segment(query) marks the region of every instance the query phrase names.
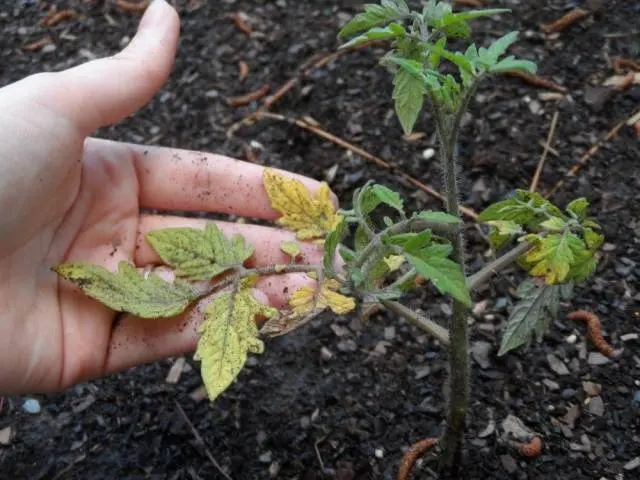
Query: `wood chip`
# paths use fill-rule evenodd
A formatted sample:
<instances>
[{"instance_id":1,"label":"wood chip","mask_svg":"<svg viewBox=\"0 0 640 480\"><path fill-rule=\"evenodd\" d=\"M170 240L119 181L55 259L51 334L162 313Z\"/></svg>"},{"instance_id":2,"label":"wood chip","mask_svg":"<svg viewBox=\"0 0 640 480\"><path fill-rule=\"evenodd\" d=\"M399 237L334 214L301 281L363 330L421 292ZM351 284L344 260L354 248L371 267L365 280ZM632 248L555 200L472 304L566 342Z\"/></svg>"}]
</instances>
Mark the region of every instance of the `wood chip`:
<instances>
[{"instance_id":1,"label":"wood chip","mask_svg":"<svg viewBox=\"0 0 640 480\"><path fill-rule=\"evenodd\" d=\"M41 50L44 46L53 43L52 38L49 36L45 36L45 37L30 43L22 47L24 51L29 51L33 52Z\"/></svg>"},{"instance_id":2,"label":"wood chip","mask_svg":"<svg viewBox=\"0 0 640 480\"><path fill-rule=\"evenodd\" d=\"M122 11L136 13L140 13L144 12L149 5L151 0L143 0L139 2L134 2L126 0L116 0L114 5Z\"/></svg>"},{"instance_id":3,"label":"wood chip","mask_svg":"<svg viewBox=\"0 0 640 480\"><path fill-rule=\"evenodd\" d=\"M590 15L590 11L580 8L575 8L557 20L553 22L541 25L541 29L544 33L549 34L554 33L558 33L563 31L573 24L582 19Z\"/></svg>"},{"instance_id":4,"label":"wood chip","mask_svg":"<svg viewBox=\"0 0 640 480\"><path fill-rule=\"evenodd\" d=\"M175 360L168 373L166 377L165 382L171 384L177 384L184 369L186 361L185 357L180 357Z\"/></svg>"}]
</instances>

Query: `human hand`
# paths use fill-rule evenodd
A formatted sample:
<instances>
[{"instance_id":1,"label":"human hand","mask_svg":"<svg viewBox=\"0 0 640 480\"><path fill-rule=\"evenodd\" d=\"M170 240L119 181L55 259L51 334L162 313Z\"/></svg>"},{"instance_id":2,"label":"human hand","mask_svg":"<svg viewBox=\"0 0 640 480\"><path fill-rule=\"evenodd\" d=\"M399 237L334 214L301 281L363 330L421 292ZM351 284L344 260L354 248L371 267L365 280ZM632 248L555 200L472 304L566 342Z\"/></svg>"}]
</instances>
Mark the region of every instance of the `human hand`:
<instances>
[{"instance_id":1,"label":"human hand","mask_svg":"<svg viewBox=\"0 0 640 480\"><path fill-rule=\"evenodd\" d=\"M51 269L62 262L93 262L115 271L120 260L130 261L141 268L161 261L143 238L152 229L181 226L205 226L203 220L140 213L141 209L219 212L266 219L277 218L262 187L262 167L207 153L126 144L87 137L98 128L118 121L144 105L165 82L172 67L179 34L179 20L175 11L162 0L156 0L147 10L131 43L116 56L93 61L61 72L34 75L0 90L0 335L0 394L58 391L75 383L144 363L194 350L197 340L196 327L200 319L194 314L159 320L143 320L128 314L119 316L58 277ZM242 233L255 247L254 262L257 266L286 262L279 248L281 241L294 237L291 233L267 227L218 222L225 234ZM310 279L300 274L264 278L256 287L259 299L278 307L286 301L284 291L292 291ZM322 254L316 246L306 245L303 252L307 261L318 262ZM297 176L312 190L318 187L317 182Z\"/></svg>"}]
</instances>

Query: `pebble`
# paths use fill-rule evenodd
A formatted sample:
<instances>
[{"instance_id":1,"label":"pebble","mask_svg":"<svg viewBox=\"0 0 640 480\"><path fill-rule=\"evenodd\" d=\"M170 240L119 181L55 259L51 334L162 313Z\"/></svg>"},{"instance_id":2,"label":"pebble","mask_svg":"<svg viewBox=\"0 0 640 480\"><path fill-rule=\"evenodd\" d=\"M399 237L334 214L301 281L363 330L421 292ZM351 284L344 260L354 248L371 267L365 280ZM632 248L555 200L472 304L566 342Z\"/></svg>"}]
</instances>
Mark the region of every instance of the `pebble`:
<instances>
[{"instance_id":1,"label":"pebble","mask_svg":"<svg viewBox=\"0 0 640 480\"><path fill-rule=\"evenodd\" d=\"M591 414L599 417L604 414L604 402L600 396L596 396L591 398L588 404L587 409Z\"/></svg>"},{"instance_id":2,"label":"pebble","mask_svg":"<svg viewBox=\"0 0 640 480\"><path fill-rule=\"evenodd\" d=\"M320 354L321 352L321 358L325 361L331 360L332 356L333 358L333 353L326 347L324 345L321 349Z\"/></svg>"},{"instance_id":3,"label":"pebble","mask_svg":"<svg viewBox=\"0 0 640 480\"><path fill-rule=\"evenodd\" d=\"M269 463L269 465L272 461L272 453L271 451L267 451L259 456L259 461L263 463Z\"/></svg>"},{"instance_id":4,"label":"pebble","mask_svg":"<svg viewBox=\"0 0 640 480\"><path fill-rule=\"evenodd\" d=\"M6 427L0 430L0 445L6 446L11 444L12 436L12 428L9 426Z\"/></svg>"},{"instance_id":5,"label":"pebble","mask_svg":"<svg viewBox=\"0 0 640 480\"><path fill-rule=\"evenodd\" d=\"M639 467L640 465L640 456L636 457L624 465L623 468L626 470L633 470Z\"/></svg>"},{"instance_id":6,"label":"pebble","mask_svg":"<svg viewBox=\"0 0 640 480\"><path fill-rule=\"evenodd\" d=\"M567 375L570 373L566 365L559 358L552 354L547 354L546 358L550 368L558 375Z\"/></svg>"},{"instance_id":7,"label":"pebble","mask_svg":"<svg viewBox=\"0 0 640 480\"><path fill-rule=\"evenodd\" d=\"M41 407L39 401L35 399L30 398L25 401L23 405L23 410L28 413L32 414L36 414L40 413L41 409Z\"/></svg>"},{"instance_id":8,"label":"pebble","mask_svg":"<svg viewBox=\"0 0 640 480\"><path fill-rule=\"evenodd\" d=\"M488 368L491 364L489 357L489 353L492 347L491 343L483 341L477 341L472 344L471 350L471 354L474 360L484 369Z\"/></svg>"},{"instance_id":9,"label":"pebble","mask_svg":"<svg viewBox=\"0 0 640 480\"><path fill-rule=\"evenodd\" d=\"M389 341L394 339L396 334L395 328L394 326L384 327L384 339L388 341Z\"/></svg>"},{"instance_id":10,"label":"pebble","mask_svg":"<svg viewBox=\"0 0 640 480\"><path fill-rule=\"evenodd\" d=\"M598 352L590 352L587 361L589 365L597 366L598 365L602 365L606 364L610 362L610 359L607 357Z\"/></svg>"},{"instance_id":11,"label":"pebble","mask_svg":"<svg viewBox=\"0 0 640 480\"><path fill-rule=\"evenodd\" d=\"M340 341L336 346L339 351L344 353L347 352L355 352L357 349L357 345L355 341L350 339Z\"/></svg>"},{"instance_id":12,"label":"pebble","mask_svg":"<svg viewBox=\"0 0 640 480\"><path fill-rule=\"evenodd\" d=\"M577 391L571 388L567 388L562 391L561 396L564 400L568 400L574 397Z\"/></svg>"},{"instance_id":13,"label":"pebble","mask_svg":"<svg viewBox=\"0 0 640 480\"><path fill-rule=\"evenodd\" d=\"M507 473L511 474L515 473L518 469L518 466L516 461L512 456L507 454L508 455L504 455L500 456L500 460L503 467L507 472Z\"/></svg>"},{"instance_id":14,"label":"pebble","mask_svg":"<svg viewBox=\"0 0 640 480\"><path fill-rule=\"evenodd\" d=\"M556 391L560 389L560 385L556 382L550 379L543 379L542 382L548 389L552 391Z\"/></svg>"},{"instance_id":15,"label":"pebble","mask_svg":"<svg viewBox=\"0 0 640 480\"><path fill-rule=\"evenodd\" d=\"M585 381L581 383L584 391L588 396L592 397L596 396L600 394L602 389L600 384L595 383L590 381Z\"/></svg>"},{"instance_id":16,"label":"pebble","mask_svg":"<svg viewBox=\"0 0 640 480\"><path fill-rule=\"evenodd\" d=\"M432 148L426 148L422 153L422 157L426 160L428 160L434 157L435 155L435 150Z\"/></svg>"},{"instance_id":17,"label":"pebble","mask_svg":"<svg viewBox=\"0 0 640 480\"><path fill-rule=\"evenodd\" d=\"M620 336L620 340L623 342L637 341L639 339L639 335L635 333L628 333L630 334L625 334Z\"/></svg>"},{"instance_id":18,"label":"pebble","mask_svg":"<svg viewBox=\"0 0 640 480\"><path fill-rule=\"evenodd\" d=\"M376 448L374 452L375 457L379 459L385 458L384 457L384 450L381 448Z\"/></svg>"}]
</instances>

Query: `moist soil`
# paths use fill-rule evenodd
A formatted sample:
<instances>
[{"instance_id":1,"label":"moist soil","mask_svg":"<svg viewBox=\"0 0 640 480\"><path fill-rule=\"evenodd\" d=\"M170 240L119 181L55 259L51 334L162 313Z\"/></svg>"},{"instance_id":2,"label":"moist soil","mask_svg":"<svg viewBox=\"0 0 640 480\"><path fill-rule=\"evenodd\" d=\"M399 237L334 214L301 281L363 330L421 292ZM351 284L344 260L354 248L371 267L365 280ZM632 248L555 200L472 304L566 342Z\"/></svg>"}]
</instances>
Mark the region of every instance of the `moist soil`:
<instances>
[{"instance_id":1,"label":"moist soil","mask_svg":"<svg viewBox=\"0 0 640 480\"><path fill-rule=\"evenodd\" d=\"M233 479L394 479L403 451L416 440L441 435L445 410L446 351L438 344L400 319L383 312L368 318L323 316L291 335L267 342L266 354L251 359L236 383L213 404L196 397L200 383L197 366L189 355L177 385L164 382L174 358L74 387L60 394L34 396L42 408L37 415L24 412L25 397L5 397L0 417L0 429L12 429L0 448L0 477L8 479L197 479L224 478L212 459ZM632 126L625 126L551 197L561 205L578 195L588 198L607 237L598 274L578 289L542 342L498 358L497 347L522 274L513 268L475 296L478 303L471 328L472 362L472 395L461 478L530 479L624 479L640 476L640 355L638 347L640 285L640 141ZM432 149L436 145L428 113L416 129L425 134L407 141L392 113L390 75L376 64L383 50L374 46L341 56L301 76L299 83L270 109L291 118L309 116L327 131L395 164L391 172L292 124L266 118L227 137L229 127L260 106L261 99L243 107L230 107L228 99L269 85L272 92L295 75L311 56L335 51L337 30L358 8L358 2L277 0L174 1L182 17L181 45L170 81L145 108L119 124L96 133L104 138L217 152L327 180L342 202L348 203L354 188L371 179L400 190L411 209L440 209L440 201L402 181L398 172L406 172L439 189L441 177ZM559 112L555 140L539 182L542 192L554 185L601 136L634 112L640 100L640 84L612 95L597 86L615 73L610 62L616 55L640 60L639 3L626 1L600 2L601 9L559 34L545 36L539 28L575 7L598 8L598 2L501 0L488 2L491 7L512 7L513 14L475 22L474 39L481 45L513 29L524 32L513 53L537 61L541 75L566 87L564 96L507 76L484 83L471 107L459 142L461 201L476 211L530 184L555 112ZM133 36L140 14L120 11L111 1L50 2L19 0L0 6L0 86L41 71L54 71L117 52ZM566 313L579 307L599 314L606 339L623 352L615 361L601 363L583 325L566 319ZM502 421L513 414L544 440L540 456L528 459L500 440ZM451 310L447 301L426 289L407 301L444 325ZM476 270L489 259L487 244L478 228L468 227L469 270ZM39 25L51 4L72 9L79 15L48 28ZM414 468L415 478L431 478L436 462L427 457ZM23 48L48 34L54 42L35 52ZM240 31L233 19L232 14L245 15L252 35ZM560 375L551 368L548 355L556 356L569 370ZM198 441L176 405L180 405L205 443ZM238 62L246 62L250 73L240 80ZM583 381L600 385L599 393Z\"/></svg>"}]
</instances>

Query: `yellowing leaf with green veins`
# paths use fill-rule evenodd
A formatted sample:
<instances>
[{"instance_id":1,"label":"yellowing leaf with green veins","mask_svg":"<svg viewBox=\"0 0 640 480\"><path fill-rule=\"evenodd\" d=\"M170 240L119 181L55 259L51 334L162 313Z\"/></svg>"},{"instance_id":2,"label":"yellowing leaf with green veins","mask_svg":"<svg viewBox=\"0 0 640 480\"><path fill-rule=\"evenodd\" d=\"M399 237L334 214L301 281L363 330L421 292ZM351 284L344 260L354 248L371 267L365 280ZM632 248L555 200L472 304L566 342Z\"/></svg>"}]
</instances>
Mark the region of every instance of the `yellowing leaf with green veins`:
<instances>
[{"instance_id":1,"label":"yellowing leaf with green veins","mask_svg":"<svg viewBox=\"0 0 640 480\"><path fill-rule=\"evenodd\" d=\"M315 310L329 308L337 315L344 315L355 309L356 305L353 298L342 295L336 291L339 287L339 283L334 280L325 280L319 292L314 287L306 286L301 288L292 294L289 303L295 313L301 316L310 313Z\"/></svg>"},{"instance_id":2,"label":"yellowing leaf with green veins","mask_svg":"<svg viewBox=\"0 0 640 480\"><path fill-rule=\"evenodd\" d=\"M264 345L258 337L258 329L256 323L256 316L273 317L278 313L276 309L267 306L255 299L249 288L236 293L226 292L221 294L206 308L204 321L199 328L200 337L195 354L194 359L201 362L201 374L208 396L212 402L231 385L245 364L249 353L261 354L264 350Z\"/></svg>"},{"instance_id":3,"label":"yellowing leaf with green veins","mask_svg":"<svg viewBox=\"0 0 640 480\"><path fill-rule=\"evenodd\" d=\"M497 250L510 241L516 236L524 233L522 227L518 224L512 221L495 220L486 222L488 224L492 227L489 236L490 241L493 249Z\"/></svg>"},{"instance_id":4,"label":"yellowing leaf with green veins","mask_svg":"<svg viewBox=\"0 0 640 480\"><path fill-rule=\"evenodd\" d=\"M552 234L545 237L538 237L534 242L533 246L522 258L523 262L528 265L529 273L533 276L544 277L546 283L551 284L561 283L565 281L573 265L577 263L582 254L586 249L584 242L574 234L570 233L566 234Z\"/></svg>"},{"instance_id":5,"label":"yellowing leaf with green veins","mask_svg":"<svg viewBox=\"0 0 640 480\"><path fill-rule=\"evenodd\" d=\"M97 300L113 310L121 312L128 312L143 318L171 317L181 313L200 295L194 287L183 281L177 279L172 282L167 282L155 274L151 273L144 275L139 273L134 266L122 260L118 266L118 272L114 273L101 266L82 263L72 263L60 265L54 269L60 276L76 284L86 295Z\"/></svg>"},{"instance_id":6,"label":"yellowing leaf with green veins","mask_svg":"<svg viewBox=\"0 0 640 480\"><path fill-rule=\"evenodd\" d=\"M229 240L214 223L209 223L204 229L190 228L169 228L152 231L147 236L147 240L165 263L174 268L177 276L189 278L191 280L209 280L228 270L242 265L253 253L254 249L251 245L247 245L244 238L240 235L235 235Z\"/></svg>"},{"instance_id":7,"label":"yellowing leaf with green veins","mask_svg":"<svg viewBox=\"0 0 640 480\"><path fill-rule=\"evenodd\" d=\"M323 238L336 227L342 217L338 214L331 200L329 186L323 182L313 198L307 189L300 181L283 176L272 169L265 169L263 179L264 186L270 201L271 206L282 215L275 223L287 229L295 231L299 240L307 240Z\"/></svg>"},{"instance_id":8,"label":"yellowing leaf with green veins","mask_svg":"<svg viewBox=\"0 0 640 480\"><path fill-rule=\"evenodd\" d=\"M297 242L293 241L285 241L281 243L280 248L282 252L289 256L293 259L295 259L301 255L301 250L300 246Z\"/></svg>"}]
</instances>

